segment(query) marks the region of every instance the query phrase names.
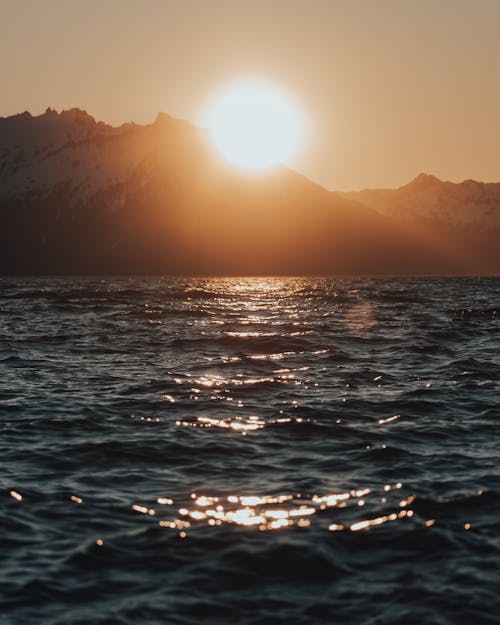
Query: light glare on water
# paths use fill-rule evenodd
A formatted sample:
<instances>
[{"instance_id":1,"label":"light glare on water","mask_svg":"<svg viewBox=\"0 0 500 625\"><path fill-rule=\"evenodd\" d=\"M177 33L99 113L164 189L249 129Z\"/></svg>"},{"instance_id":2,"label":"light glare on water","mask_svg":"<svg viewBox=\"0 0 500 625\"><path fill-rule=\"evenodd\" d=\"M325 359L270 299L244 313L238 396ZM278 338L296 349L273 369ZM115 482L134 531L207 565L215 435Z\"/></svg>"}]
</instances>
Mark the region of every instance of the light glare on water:
<instances>
[{"instance_id":1,"label":"light glare on water","mask_svg":"<svg viewBox=\"0 0 500 625\"><path fill-rule=\"evenodd\" d=\"M498 586L500 491L497 435L500 382L499 279L329 279L323 278L139 279L22 278L0 280L0 342L2 434L0 438L3 565L0 574L4 591L0 609L17 623L149 623L263 624L305 625L335 622L366 624L434 623L437 609L441 625L489 622L483 606L495 604ZM79 596L78 609L69 599Z\"/></svg>"}]
</instances>

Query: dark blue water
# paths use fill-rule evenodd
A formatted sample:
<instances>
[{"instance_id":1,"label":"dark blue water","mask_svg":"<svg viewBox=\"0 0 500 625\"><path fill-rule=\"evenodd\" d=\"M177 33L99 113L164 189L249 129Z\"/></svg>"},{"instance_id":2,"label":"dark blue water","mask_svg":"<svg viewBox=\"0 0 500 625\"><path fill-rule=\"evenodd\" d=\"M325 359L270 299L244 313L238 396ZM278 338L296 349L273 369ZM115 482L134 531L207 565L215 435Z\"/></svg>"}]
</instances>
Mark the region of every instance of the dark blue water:
<instances>
[{"instance_id":1,"label":"dark blue water","mask_svg":"<svg viewBox=\"0 0 500 625\"><path fill-rule=\"evenodd\" d=\"M280 279L50 279L3 279L0 283L1 502L0 622L8 624L268 624L443 625L499 623L500 533L500 278L376 280Z\"/></svg>"}]
</instances>

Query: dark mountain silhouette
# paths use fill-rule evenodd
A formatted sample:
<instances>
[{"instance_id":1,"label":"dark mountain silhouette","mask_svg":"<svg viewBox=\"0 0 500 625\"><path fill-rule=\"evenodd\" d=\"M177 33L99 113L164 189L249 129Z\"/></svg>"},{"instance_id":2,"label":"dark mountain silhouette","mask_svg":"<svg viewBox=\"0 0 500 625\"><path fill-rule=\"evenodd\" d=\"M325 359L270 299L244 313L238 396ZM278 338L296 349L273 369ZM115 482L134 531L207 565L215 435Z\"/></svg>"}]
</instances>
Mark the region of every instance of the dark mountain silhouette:
<instances>
[{"instance_id":1,"label":"dark mountain silhouette","mask_svg":"<svg viewBox=\"0 0 500 625\"><path fill-rule=\"evenodd\" d=\"M80 274L124 273L199 274L405 274L497 272L500 266L498 254L471 256L461 249L452 249L388 210L383 213L370 194L381 195L377 190L349 196L329 192L289 169L281 168L263 175L248 175L226 166L214 153L203 130L161 113L153 124L143 126L131 123L116 128L96 121L84 111L74 109L58 113L49 108L43 115L32 117L28 112L0 120L0 272L7 274L67 273ZM408 193L419 193L429 187L426 178L407 185Z\"/></svg>"}]
</instances>

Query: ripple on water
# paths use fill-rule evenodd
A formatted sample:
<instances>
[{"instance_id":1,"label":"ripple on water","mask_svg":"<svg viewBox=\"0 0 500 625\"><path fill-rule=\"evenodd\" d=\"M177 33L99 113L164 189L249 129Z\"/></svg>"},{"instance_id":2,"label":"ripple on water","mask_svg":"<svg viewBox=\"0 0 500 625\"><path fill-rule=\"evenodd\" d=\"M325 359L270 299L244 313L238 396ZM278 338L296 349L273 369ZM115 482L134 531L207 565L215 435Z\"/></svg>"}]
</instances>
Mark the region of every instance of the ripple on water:
<instances>
[{"instance_id":1,"label":"ripple on water","mask_svg":"<svg viewBox=\"0 0 500 625\"><path fill-rule=\"evenodd\" d=\"M171 623L310 624L338 622L372 625L379 623L495 623L499 578L500 483L497 445L500 379L499 279L290 279L25 278L0 280L0 363L1 459L1 538L3 547L1 612L9 623Z\"/></svg>"}]
</instances>

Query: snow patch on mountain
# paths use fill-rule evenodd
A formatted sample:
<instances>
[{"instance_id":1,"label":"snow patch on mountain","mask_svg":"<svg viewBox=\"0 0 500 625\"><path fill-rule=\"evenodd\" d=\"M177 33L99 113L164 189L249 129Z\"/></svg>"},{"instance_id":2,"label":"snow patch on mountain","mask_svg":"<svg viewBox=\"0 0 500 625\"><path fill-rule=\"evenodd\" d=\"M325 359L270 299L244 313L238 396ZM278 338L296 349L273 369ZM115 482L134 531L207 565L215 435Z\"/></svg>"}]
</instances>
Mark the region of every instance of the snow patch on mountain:
<instances>
[{"instance_id":1,"label":"snow patch on mountain","mask_svg":"<svg viewBox=\"0 0 500 625\"><path fill-rule=\"evenodd\" d=\"M95 120L84 111L73 109L59 113L49 108L45 113L39 116L32 116L26 112L12 117L0 119L0 198L18 198L26 197L43 199L51 195L57 188L62 186L69 190L70 204L85 204L97 193L124 184L148 154L149 147L144 127L128 124L115 128ZM122 191L119 202L113 203L122 203L125 195Z\"/></svg>"},{"instance_id":2,"label":"snow patch on mountain","mask_svg":"<svg viewBox=\"0 0 500 625\"><path fill-rule=\"evenodd\" d=\"M421 174L410 183L397 189L377 189L341 194L345 197L359 201L383 214L406 221L430 221L445 222L452 226L464 227L470 225L486 227L500 226L500 183L485 183L469 180L459 183L446 182L428 174Z\"/></svg>"}]
</instances>

